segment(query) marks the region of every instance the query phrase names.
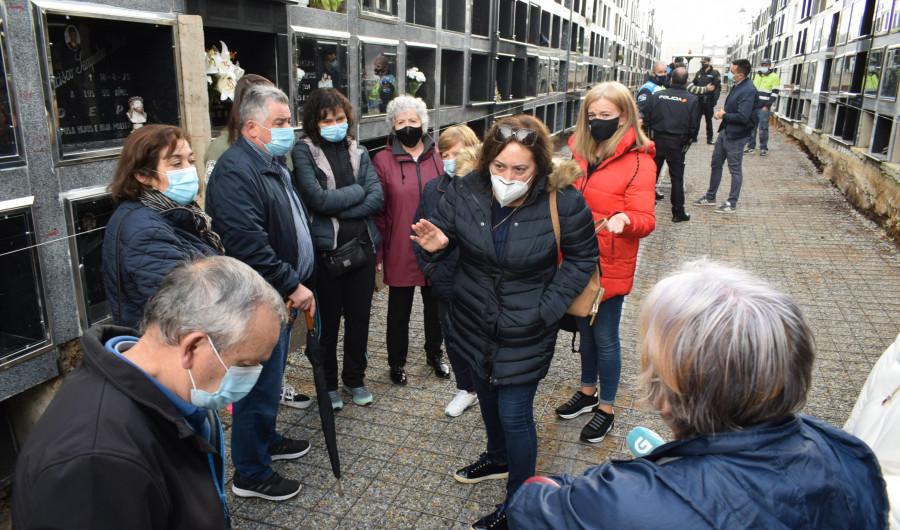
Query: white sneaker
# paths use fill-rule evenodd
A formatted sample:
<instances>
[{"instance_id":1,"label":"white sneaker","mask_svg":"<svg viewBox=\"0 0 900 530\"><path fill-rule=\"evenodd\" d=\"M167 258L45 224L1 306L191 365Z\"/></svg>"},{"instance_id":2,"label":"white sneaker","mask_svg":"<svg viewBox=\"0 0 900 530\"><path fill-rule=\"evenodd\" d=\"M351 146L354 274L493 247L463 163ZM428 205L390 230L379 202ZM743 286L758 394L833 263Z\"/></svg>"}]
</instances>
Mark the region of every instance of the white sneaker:
<instances>
[{"instance_id":1,"label":"white sneaker","mask_svg":"<svg viewBox=\"0 0 900 530\"><path fill-rule=\"evenodd\" d=\"M447 406L445 410L445 414L450 417L458 417L468 408L478 403L477 395L471 394L467 391L463 390L459 390L457 394Z\"/></svg>"},{"instance_id":2,"label":"white sneaker","mask_svg":"<svg viewBox=\"0 0 900 530\"><path fill-rule=\"evenodd\" d=\"M291 385L283 385L279 402L283 405L294 408L305 409L311 406L312 402L310 397L298 392Z\"/></svg>"}]
</instances>

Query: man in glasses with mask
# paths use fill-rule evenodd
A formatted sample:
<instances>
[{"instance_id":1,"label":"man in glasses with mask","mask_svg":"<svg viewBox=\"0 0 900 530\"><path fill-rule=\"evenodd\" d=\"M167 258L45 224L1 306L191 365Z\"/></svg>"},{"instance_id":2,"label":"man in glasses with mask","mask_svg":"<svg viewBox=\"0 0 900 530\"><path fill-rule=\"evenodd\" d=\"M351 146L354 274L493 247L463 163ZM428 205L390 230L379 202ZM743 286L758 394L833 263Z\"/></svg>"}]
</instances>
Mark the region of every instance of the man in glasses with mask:
<instances>
[{"instance_id":1,"label":"man in glasses with mask","mask_svg":"<svg viewBox=\"0 0 900 530\"><path fill-rule=\"evenodd\" d=\"M224 442L217 410L241 399L253 387L288 317L279 294L249 266L231 258L216 256L182 264L169 273L146 305L141 325L143 333L114 325L93 327L82 336L84 362L70 374L31 433L19 456L14 487L13 516L19 528L185 528L226 528L228 524L224 490Z\"/></svg>"},{"instance_id":2,"label":"man in glasses with mask","mask_svg":"<svg viewBox=\"0 0 900 530\"><path fill-rule=\"evenodd\" d=\"M294 310L315 312L314 287L314 251L308 224L308 215L293 186L285 155L289 155L295 140L288 98L280 89L270 86L259 85L251 88L243 95L240 108L241 135L219 159L210 177L206 203L207 211L213 219L213 228L221 237L227 255L238 259L249 265L271 284L283 299L293 302ZM275 428L285 366L290 343L290 325L286 325L270 358L263 366L258 383L245 399L234 405L231 438L231 455L235 470L232 490L236 495L278 501L287 499L299 493L300 485L298 481L282 477L271 468L271 461L299 458L309 451L309 442L283 437Z\"/></svg>"}]
</instances>

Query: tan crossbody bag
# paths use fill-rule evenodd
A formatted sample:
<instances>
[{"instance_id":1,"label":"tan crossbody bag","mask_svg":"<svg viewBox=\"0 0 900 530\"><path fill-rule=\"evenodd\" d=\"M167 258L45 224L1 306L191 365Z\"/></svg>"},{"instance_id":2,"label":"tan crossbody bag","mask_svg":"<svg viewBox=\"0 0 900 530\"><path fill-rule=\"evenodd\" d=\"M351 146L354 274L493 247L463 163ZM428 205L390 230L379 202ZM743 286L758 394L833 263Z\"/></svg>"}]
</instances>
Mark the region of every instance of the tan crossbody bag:
<instances>
[{"instance_id":1,"label":"tan crossbody bag","mask_svg":"<svg viewBox=\"0 0 900 530\"><path fill-rule=\"evenodd\" d=\"M582 317L590 316L592 325L604 293L604 289L601 285L601 273L599 263L595 265L595 270L583 292L577 296L567 310L569 314ZM561 237L557 201L557 191L553 190L549 196L551 217L558 253L561 252L560 241ZM605 228L608 219L603 218L594 221L595 235Z\"/></svg>"}]
</instances>

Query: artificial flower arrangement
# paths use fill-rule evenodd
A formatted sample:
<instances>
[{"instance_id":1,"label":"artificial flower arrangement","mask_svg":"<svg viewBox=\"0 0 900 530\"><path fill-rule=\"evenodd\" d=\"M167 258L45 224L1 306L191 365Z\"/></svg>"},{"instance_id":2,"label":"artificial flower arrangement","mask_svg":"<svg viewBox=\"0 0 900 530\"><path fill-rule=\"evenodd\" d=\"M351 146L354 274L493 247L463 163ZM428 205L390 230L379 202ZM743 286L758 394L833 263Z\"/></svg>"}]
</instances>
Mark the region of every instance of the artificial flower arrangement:
<instances>
[{"instance_id":1,"label":"artificial flower arrangement","mask_svg":"<svg viewBox=\"0 0 900 530\"><path fill-rule=\"evenodd\" d=\"M407 80L407 84L406 86L408 95L414 96L420 87L426 82L426 78L423 72L419 71L417 67L412 67L406 71Z\"/></svg>"},{"instance_id":2,"label":"artificial flower arrangement","mask_svg":"<svg viewBox=\"0 0 900 530\"><path fill-rule=\"evenodd\" d=\"M224 41L220 41L221 46L221 50L217 50L215 46L206 51L207 65L207 80L209 85L220 94L220 98L223 102L228 99L233 99L237 82L244 73L244 71L235 60L236 53L229 51Z\"/></svg>"}]
</instances>

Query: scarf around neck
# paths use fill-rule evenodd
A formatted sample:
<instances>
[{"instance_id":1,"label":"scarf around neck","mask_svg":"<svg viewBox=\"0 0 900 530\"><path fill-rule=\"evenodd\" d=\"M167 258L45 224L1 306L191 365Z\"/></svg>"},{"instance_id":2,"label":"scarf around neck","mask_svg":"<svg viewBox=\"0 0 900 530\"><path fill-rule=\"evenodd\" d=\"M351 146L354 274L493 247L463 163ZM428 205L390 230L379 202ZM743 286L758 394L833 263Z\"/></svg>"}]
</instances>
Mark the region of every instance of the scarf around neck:
<instances>
[{"instance_id":1,"label":"scarf around neck","mask_svg":"<svg viewBox=\"0 0 900 530\"><path fill-rule=\"evenodd\" d=\"M159 213L178 208L183 208L188 210L192 215L198 232L203 239L220 255L224 255L224 248L220 236L211 229L211 217L203 211L195 201L190 202L187 206L182 206L166 196L161 192L154 188L145 187L139 199L141 203Z\"/></svg>"}]
</instances>

